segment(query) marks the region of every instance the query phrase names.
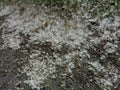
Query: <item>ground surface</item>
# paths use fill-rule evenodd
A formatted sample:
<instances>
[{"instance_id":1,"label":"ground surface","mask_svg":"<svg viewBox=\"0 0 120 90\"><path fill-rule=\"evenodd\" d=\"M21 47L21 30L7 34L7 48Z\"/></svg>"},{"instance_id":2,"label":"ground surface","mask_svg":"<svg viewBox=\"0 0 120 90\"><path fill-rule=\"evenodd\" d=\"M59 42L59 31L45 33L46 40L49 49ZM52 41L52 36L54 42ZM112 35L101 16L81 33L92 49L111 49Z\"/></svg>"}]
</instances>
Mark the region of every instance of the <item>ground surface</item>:
<instances>
[{"instance_id":1,"label":"ground surface","mask_svg":"<svg viewBox=\"0 0 120 90\"><path fill-rule=\"evenodd\" d=\"M24 4L20 4L20 6L16 5L2 5L1 3L0 10L0 90L119 90L120 88L120 15L119 10L113 4L109 3L102 2L99 4L93 2L93 6L89 5L90 4L83 2L81 6L76 12L63 10L59 11L54 11L54 8L50 9L46 7L41 7L37 8L33 5ZM99 12L98 7L101 8L102 5L103 12Z\"/></svg>"}]
</instances>

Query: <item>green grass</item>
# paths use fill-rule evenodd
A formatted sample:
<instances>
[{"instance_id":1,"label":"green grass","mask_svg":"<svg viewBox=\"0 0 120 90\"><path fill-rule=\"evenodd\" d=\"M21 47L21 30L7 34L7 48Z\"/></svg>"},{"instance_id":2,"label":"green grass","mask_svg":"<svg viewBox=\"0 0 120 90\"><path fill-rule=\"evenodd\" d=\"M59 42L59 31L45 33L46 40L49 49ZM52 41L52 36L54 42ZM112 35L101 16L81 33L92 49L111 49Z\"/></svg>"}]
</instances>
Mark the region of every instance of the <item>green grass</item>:
<instances>
[{"instance_id":1,"label":"green grass","mask_svg":"<svg viewBox=\"0 0 120 90\"><path fill-rule=\"evenodd\" d=\"M16 3L14 4L20 3L18 4L23 3L31 3L37 5L41 5L41 4L46 6L49 7L54 8L56 6L59 8L63 8L61 7L66 6L68 10L69 9L71 8L74 9L79 6L80 6L81 3L78 3L78 0L0 0L0 4L1 2L7 4L11 4ZM97 4L104 2L101 0L81 0L82 2L86 2L90 3L94 6L99 5ZM112 2L117 3L117 7L120 8L120 0L106 0L107 1L106 4L108 4L112 1ZM99 10L102 11L102 8ZM104 10L104 7L103 8Z\"/></svg>"},{"instance_id":2,"label":"green grass","mask_svg":"<svg viewBox=\"0 0 120 90\"><path fill-rule=\"evenodd\" d=\"M37 4L41 5L39 4L51 5L55 5L59 6L63 5L72 6L77 5L78 1L79 0L0 0L0 2L9 3L7 4L15 2L17 3L18 2L24 2L24 3L28 2ZM80 0L83 2L93 2L91 3L96 2L102 2L102 0ZM119 4L120 0L108 0L109 3L109 1L118 2Z\"/></svg>"},{"instance_id":3,"label":"green grass","mask_svg":"<svg viewBox=\"0 0 120 90\"><path fill-rule=\"evenodd\" d=\"M120 0L117 0L117 2L120 2Z\"/></svg>"},{"instance_id":4,"label":"green grass","mask_svg":"<svg viewBox=\"0 0 120 90\"><path fill-rule=\"evenodd\" d=\"M58 4L66 4L64 3L69 4L74 4L78 1L76 0L0 0L0 2L10 3L13 2L32 2L36 4L50 4L50 5L55 3Z\"/></svg>"}]
</instances>

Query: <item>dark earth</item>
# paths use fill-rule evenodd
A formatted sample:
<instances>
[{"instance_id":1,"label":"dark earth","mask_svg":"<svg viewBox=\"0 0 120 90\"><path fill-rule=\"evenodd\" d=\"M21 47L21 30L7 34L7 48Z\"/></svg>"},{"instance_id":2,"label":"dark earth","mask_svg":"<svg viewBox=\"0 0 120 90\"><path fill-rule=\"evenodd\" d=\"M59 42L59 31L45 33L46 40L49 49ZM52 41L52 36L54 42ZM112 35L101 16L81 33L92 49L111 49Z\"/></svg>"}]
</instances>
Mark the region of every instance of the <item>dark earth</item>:
<instances>
[{"instance_id":1,"label":"dark earth","mask_svg":"<svg viewBox=\"0 0 120 90\"><path fill-rule=\"evenodd\" d=\"M28 58L29 58L27 54L22 53L22 48L18 50L14 50L10 48L5 48L7 49L0 49L0 90L37 90L36 88L32 89L31 87L24 83L22 82L28 77L23 73L21 73L22 68L27 62L28 64ZM60 77L60 75L59 74L64 71L64 67L59 67L58 65L58 73L59 77L58 77L55 79L48 79L50 80L46 82L51 84L49 85L51 86L46 86L41 89L42 90L102 90L94 81L94 77L95 77L94 73L87 68L89 65L83 63L82 62L80 67L78 64L77 59L77 57L75 61L76 69L72 71L74 71L74 77L72 78L68 75L65 79ZM112 58L114 58L117 56L112 57L112 55L108 56L108 58L110 58L112 59L109 62L108 61L104 61L106 62L105 64L109 63L110 62L115 65L118 69L120 69L119 62L113 61L112 61L113 59ZM111 89L113 90L119 90L120 88L120 82L118 82L114 85L116 85L116 88ZM60 86L63 79L66 83L67 84L63 87ZM46 45L43 45L44 49L49 50L46 47ZM91 50L91 53L95 53L96 52ZM0 39L1 43L2 41L2 39ZM36 48L38 47L36 46L35 46ZM81 68L81 69L78 68L82 67ZM99 48L101 47L96 47Z\"/></svg>"}]
</instances>

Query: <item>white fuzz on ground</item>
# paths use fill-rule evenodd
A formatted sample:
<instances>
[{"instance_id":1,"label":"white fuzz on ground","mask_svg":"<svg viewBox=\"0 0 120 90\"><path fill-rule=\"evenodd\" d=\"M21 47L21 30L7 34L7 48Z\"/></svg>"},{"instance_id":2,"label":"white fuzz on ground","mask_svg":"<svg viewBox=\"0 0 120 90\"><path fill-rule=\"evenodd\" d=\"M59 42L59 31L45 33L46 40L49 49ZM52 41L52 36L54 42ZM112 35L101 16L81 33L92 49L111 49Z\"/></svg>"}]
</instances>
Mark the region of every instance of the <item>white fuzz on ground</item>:
<instances>
[{"instance_id":1,"label":"white fuzz on ground","mask_svg":"<svg viewBox=\"0 0 120 90\"><path fill-rule=\"evenodd\" d=\"M115 74L119 71L115 68L116 72L113 73L113 71L108 69L100 64L99 62L95 61L88 61L87 57L88 58L92 58L91 57L88 52L87 49L91 48L93 44L98 45L102 40L106 40L119 39L116 35L120 33L120 30L116 28L120 25L120 17L118 16L114 16L114 22L109 21L112 20L106 16L103 20L98 17L97 19L100 24L100 26L94 26L93 28L94 32L88 29L87 26L88 22L92 20L93 21L88 14L89 13L84 11L84 16L81 16L80 11L79 9L78 14L80 15L74 14L73 14L71 19L69 20L63 19L59 17L56 15L50 15L46 14L44 10L40 10L39 12L34 8L33 7L29 8L25 8L24 12L20 11L20 7L16 7L8 6L7 7L2 9L0 12L0 16L6 15L9 14L9 15L5 21L1 26L0 28L4 28L3 30L2 37L4 41L3 48L9 47L15 49L21 48L20 47L20 43L23 42L23 38L18 34L21 32L25 35L30 35L30 38L28 43L26 46L28 47L30 43L49 42L51 42L54 49L61 49L62 45L64 44L69 46L67 50L72 49L72 51L69 51L67 54L60 56L56 53L53 53L53 56L51 56L46 53L49 53L44 51L40 48L39 50L34 50L33 49L32 54L29 55L30 59L30 63L25 67L24 71L27 75L30 78L24 82L28 84L34 88L34 87L40 89L41 85L42 84L43 84L45 80L47 80L50 76L55 78L54 73L56 73L56 65L62 66L66 66L66 74L70 73L72 76L72 69L75 68L74 62L74 58L77 54L80 58L80 62L88 62L92 66L99 72L106 72L114 74L113 81L117 81L117 74ZM102 48L104 48L107 54L115 52L117 47L118 47L117 44L113 44L109 42ZM108 90L112 90L110 88L113 84L112 85L112 81L105 79L101 78L99 79L95 79L105 84L99 86L102 87L106 87L107 84L109 86ZM101 36L99 37L95 36L95 38L92 34L96 32L98 32ZM114 31L112 32L107 28L111 28L110 27L114 28ZM77 47L77 48L81 50L75 50L73 49ZM42 57L40 55L42 54L46 54ZM87 19L83 21L83 18ZM104 56L100 58L103 58L107 56Z\"/></svg>"}]
</instances>

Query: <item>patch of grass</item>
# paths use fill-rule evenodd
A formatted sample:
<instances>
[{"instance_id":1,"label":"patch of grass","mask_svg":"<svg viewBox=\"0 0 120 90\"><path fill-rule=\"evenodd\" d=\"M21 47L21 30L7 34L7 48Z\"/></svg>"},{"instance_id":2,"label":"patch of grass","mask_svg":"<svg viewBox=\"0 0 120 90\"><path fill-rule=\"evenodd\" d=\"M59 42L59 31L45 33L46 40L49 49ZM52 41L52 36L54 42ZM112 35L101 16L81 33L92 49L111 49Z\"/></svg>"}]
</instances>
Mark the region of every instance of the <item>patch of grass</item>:
<instances>
[{"instance_id":1,"label":"patch of grass","mask_svg":"<svg viewBox=\"0 0 120 90\"><path fill-rule=\"evenodd\" d=\"M114 6L118 8L116 9L120 9L120 0L0 0L0 4L2 2L6 4L10 4L14 5L15 4L19 4L23 3L26 4L24 3L31 4L35 4L35 6L39 6L38 7L42 5L45 6L49 7L51 10L51 11L55 12L53 11L66 11L64 12L69 11L75 11L77 8L78 7L82 8L81 7L82 3L86 3L86 6L83 6L89 10L91 10L92 7L94 9L94 13L96 10L98 14L98 12L103 12L110 9L111 6L116 5ZM81 2L78 2L79 1Z\"/></svg>"},{"instance_id":2,"label":"patch of grass","mask_svg":"<svg viewBox=\"0 0 120 90\"><path fill-rule=\"evenodd\" d=\"M7 4L15 2L16 3L22 2L25 3L33 3L39 5L43 4L46 5L51 5L49 6L54 5L60 6L63 5L71 6L76 5L78 0L0 0L0 4L1 2L5 3L9 3Z\"/></svg>"},{"instance_id":3,"label":"patch of grass","mask_svg":"<svg viewBox=\"0 0 120 90\"><path fill-rule=\"evenodd\" d=\"M117 2L120 2L120 0L117 0Z\"/></svg>"},{"instance_id":4,"label":"patch of grass","mask_svg":"<svg viewBox=\"0 0 120 90\"><path fill-rule=\"evenodd\" d=\"M76 11L77 8L79 4L78 5L78 0L0 0L0 4L2 2L4 4L16 5L20 5L21 6L23 4L34 4L34 6L39 8L40 6L44 6L49 7L47 8L51 11L49 12L60 12L58 11L62 12L67 13L67 14L72 11Z\"/></svg>"},{"instance_id":5,"label":"patch of grass","mask_svg":"<svg viewBox=\"0 0 120 90\"><path fill-rule=\"evenodd\" d=\"M117 0L118 6L120 9L120 0Z\"/></svg>"}]
</instances>

